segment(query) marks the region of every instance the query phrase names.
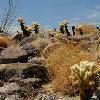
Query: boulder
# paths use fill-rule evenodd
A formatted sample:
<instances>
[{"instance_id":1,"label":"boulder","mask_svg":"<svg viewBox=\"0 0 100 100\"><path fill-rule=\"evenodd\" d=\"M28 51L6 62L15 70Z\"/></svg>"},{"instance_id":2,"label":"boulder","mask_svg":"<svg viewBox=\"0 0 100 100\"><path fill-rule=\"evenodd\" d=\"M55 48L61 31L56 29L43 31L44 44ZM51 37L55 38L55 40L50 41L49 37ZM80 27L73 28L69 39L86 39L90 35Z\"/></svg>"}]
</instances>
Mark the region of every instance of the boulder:
<instances>
[{"instance_id":1,"label":"boulder","mask_svg":"<svg viewBox=\"0 0 100 100\"><path fill-rule=\"evenodd\" d=\"M23 69L27 68L29 65L28 63L20 63L14 64L16 63L12 64L0 64L0 81L7 82L11 80L13 77L15 81L16 78L20 78L21 74Z\"/></svg>"},{"instance_id":2,"label":"boulder","mask_svg":"<svg viewBox=\"0 0 100 100\"><path fill-rule=\"evenodd\" d=\"M51 95L39 93L35 99L33 100L56 100L56 96L55 95Z\"/></svg>"},{"instance_id":3,"label":"boulder","mask_svg":"<svg viewBox=\"0 0 100 100\"><path fill-rule=\"evenodd\" d=\"M16 75L16 70L14 69L2 69L4 70L0 70L0 80L3 81L7 81L12 77L15 75Z\"/></svg>"},{"instance_id":4,"label":"boulder","mask_svg":"<svg viewBox=\"0 0 100 100\"><path fill-rule=\"evenodd\" d=\"M20 96L17 95L9 95L3 100L24 100L18 97Z\"/></svg>"},{"instance_id":5,"label":"boulder","mask_svg":"<svg viewBox=\"0 0 100 100\"><path fill-rule=\"evenodd\" d=\"M23 68L22 74L21 74L23 79L31 78L35 78L33 77L38 78L41 80L41 83L47 83L48 81L48 73L46 67L42 66L44 65L32 64L34 65L30 65L28 68L24 69Z\"/></svg>"},{"instance_id":6,"label":"boulder","mask_svg":"<svg viewBox=\"0 0 100 100\"><path fill-rule=\"evenodd\" d=\"M30 87L30 89L36 89L40 87L41 87L42 83L41 85L41 80L37 78L29 78L25 79L21 79L20 82L17 82L22 85L23 88L28 87Z\"/></svg>"},{"instance_id":7,"label":"boulder","mask_svg":"<svg viewBox=\"0 0 100 100\"><path fill-rule=\"evenodd\" d=\"M41 80L41 83L45 83L48 82L48 73L46 67L43 65L39 65L35 63L20 63L16 64L0 64L1 68L0 66L0 80L6 82L15 82L20 80L21 79L33 78L37 78Z\"/></svg>"},{"instance_id":8,"label":"boulder","mask_svg":"<svg viewBox=\"0 0 100 100\"><path fill-rule=\"evenodd\" d=\"M6 64L7 63L13 63L22 62L20 63L24 62L27 62L28 58L27 53L25 50L21 50L19 46L13 45L11 45L11 46L1 52L1 54L0 58L1 62L0 63Z\"/></svg>"},{"instance_id":9,"label":"boulder","mask_svg":"<svg viewBox=\"0 0 100 100\"><path fill-rule=\"evenodd\" d=\"M45 58L41 57L33 57L35 58L31 58L27 61L32 64L45 65L46 63Z\"/></svg>"},{"instance_id":10,"label":"boulder","mask_svg":"<svg viewBox=\"0 0 100 100\"><path fill-rule=\"evenodd\" d=\"M28 43L30 43L36 39L36 37L34 36L29 36L31 37L26 37L21 40L20 45L22 46Z\"/></svg>"},{"instance_id":11,"label":"boulder","mask_svg":"<svg viewBox=\"0 0 100 100\"><path fill-rule=\"evenodd\" d=\"M0 87L0 93L12 93L12 92L20 90L22 88L16 83L10 83L6 84L2 87Z\"/></svg>"},{"instance_id":12,"label":"boulder","mask_svg":"<svg viewBox=\"0 0 100 100\"><path fill-rule=\"evenodd\" d=\"M39 50L37 50L34 46L33 47L31 43L28 43L26 44L22 46L21 45L21 50L25 50L27 53L28 57L31 56L32 57L40 55L39 54Z\"/></svg>"}]
</instances>

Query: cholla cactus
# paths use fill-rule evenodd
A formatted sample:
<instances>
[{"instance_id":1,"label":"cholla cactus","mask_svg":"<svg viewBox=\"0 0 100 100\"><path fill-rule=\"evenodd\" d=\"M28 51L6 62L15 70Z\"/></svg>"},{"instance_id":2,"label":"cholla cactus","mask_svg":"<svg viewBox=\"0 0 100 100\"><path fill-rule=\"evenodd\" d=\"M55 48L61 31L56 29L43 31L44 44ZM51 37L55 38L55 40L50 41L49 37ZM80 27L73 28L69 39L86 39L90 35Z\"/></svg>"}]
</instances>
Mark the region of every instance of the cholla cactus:
<instances>
[{"instance_id":1,"label":"cholla cactus","mask_svg":"<svg viewBox=\"0 0 100 100\"><path fill-rule=\"evenodd\" d=\"M54 31L52 29L48 29L49 38L50 37L54 37Z\"/></svg>"},{"instance_id":2,"label":"cholla cactus","mask_svg":"<svg viewBox=\"0 0 100 100\"><path fill-rule=\"evenodd\" d=\"M80 64L75 64L75 65L71 67L72 75L75 79L77 79L79 84L84 84L82 83L86 84L89 78L93 73L93 68L95 63L94 62L82 61L81 60Z\"/></svg>"},{"instance_id":3,"label":"cholla cactus","mask_svg":"<svg viewBox=\"0 0 100 100\"><path fill-rule=\"evenodd\" d=\"M54 37L59 39L61 37L61 33L58 32L54 30L50 29L48 31L50 37Z\"/></svg>"},{"instance_id":4,"label":"cholla cactus","mask_svg":"<svg viewBox=\"0 0 100 100\"><path fill-rule=\"evenodd\" d=\"M93 70L95 66L94 67L95 63L94 62L82 61L81 60L80 64L75 64L75 65L71 67L72 75L71 74L72 78L73 78L78 81L78 82L80 89L80 98L81 100L85 100L84 96L85 94L85 90L84 92L85 87L89 85L89 79L92 75L93 74Z\"/></svg>"},{"instance_id":5,"label":"cholla cactus","mask_svg":"<svg viewBox=\"0 0 100 100\"><path fill-rule=\"evenodd\" d=\"M72 26L72 30L74 37L75 35L75 26Z\"/></svg>"},{"instance_id":6,"label":"cholla cactus","mask_svg":"<svg viewBox=\"0 0 100 100\"><path fill-rule=\"evenodd\" d=\"M32 31L32 27L31 27L27 25L25 25L24 20L24 19L20 17L19 19L18 17L17 21L20 23L21 29L23 32L23 36L24 36L28 37L31 33Z\"/></svg>"},{"instance_id":7,"label":"cholla cactus","mask_svg":"<svg viewBox=\"0 0 100 100\"><path fill-rule=\"evenodd\" d=\"M69 32L67 27L69 26L67 26L68 22L69 21L65 20L59 24L60 32L64 34L65 33L67 33L68 36L70 36L70 32Z\"/></svg>"},{"instance_id":8,"label":"cholla cactus","mask_svg":"<svg viewBox=\"0 0 100 100\"><path fill-rule=\"evenodd\" d=\"M75 27L76 31L77 29L82 36L83 34L83 33L82 29L81 29L83 25L79 25Z\"/></svg>"},{"instance_id":9,"label":"cholla cactus","mask_svg":"<svg viewBox=\"0 0 100 100\"><path fill-rule=\"evenodd\" d=\"M55 33L54 37L58 39L62 36L62 34L58 32L55 32Z\"/></svg>"},{"instance_id":10,"label":"cholla cactus","mask_svg":"<svg viewBox=\"0 0 100 100\"><path fill-rule=\"evenodd\" d=\"M64 26L69 23L68 22L67 20L63 20L59 25L60 26Z\"/></svg>"},{"instance_id":11,"label":"cholla cactus","mask_svg":"<svg viewBox=\"0 0 100 100\"><path fill-rule=\"evenodd\" d=\"M39 24L35 22L32 23L32 27L37 35L39 32Z\"/></svg>"},{"instance_id":12,"label":"cholla cactus","mask_svg":"<svg viewBox=\"0 0 100 100\"><path fill-rule=\"evenodd\" d=\"M65 20L62 22L64 26L65 25L69 23L67 22L69 21Z\"/></svg>"},{"instance_id":13,"label":"cholla cactus","mask_svg":"<svg viewBox=\"0 0 100 100\"><path fill-rule=\"evenodd\" d=\"M24 19L20 17L16 20L19 21L17 22L24 23Z\"/></svg>"},{"instance_id":14,"label":"cholla cactus","mask_svg":"<svg viewBox=\"0 0 100 100\"><path fill-rule=\"evenodd\" d=\"M33 27L31 26L25 25L24 27L28 32L32 32L33 31Z\"/></svg>"},{"instance_id":15,"label":"cholla cactus","mask_svg":"<svg viewBox=\"0 0 100 100\"><path fill-rule=\"evenodd\" d=\"M78 30L81 28L82 28L83 25L78 25L75 27L77 31Z\"/></svg>"},{"instance_id":16,"label":"cholla cactus","mask_svg":"<svg viewBox=\"0 0 100 100\"><path fill-rule=\"evenodd\" d=\"M64 24L62 21L59 25L60 32L63 34L65 33Z\"/></svg>"}]
</instances>

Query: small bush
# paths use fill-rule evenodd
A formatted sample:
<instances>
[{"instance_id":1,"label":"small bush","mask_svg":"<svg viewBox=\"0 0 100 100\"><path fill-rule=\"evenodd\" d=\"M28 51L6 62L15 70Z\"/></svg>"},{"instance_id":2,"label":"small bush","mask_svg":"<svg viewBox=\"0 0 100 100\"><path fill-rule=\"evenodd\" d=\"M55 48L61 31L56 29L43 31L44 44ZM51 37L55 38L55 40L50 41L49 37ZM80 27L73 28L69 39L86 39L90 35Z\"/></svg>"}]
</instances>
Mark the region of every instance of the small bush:
<instances>
[{"instance_id":1,"label":"small bush","mask_svg":"<svg viewBox=\"0 0 100 100\"><path fill-rule=\"evenodd\" d=\"M6 48L7 47L9 42L10 42L10 38L9 37L0 35L0 47L5 47Z\"/></svg>"},{"instance_id":2,"label":"small bush","mask_svg":"<svg viewBox=\"0 0 100 100\"><path fill-rule=\"evenodd\" d=\"M92 61L93 59L92 55L88 53L82 52L79 47L75 46L74 46L71 44L65 44L65 45L63 44L62 46L52 52L47 59L47 62L49 74L50 79L51 79L54 90L54 91L58 91L65 92L66 90L67 94L69 90L70 92L69 84L70 86L70 82L69 77L71 74L70 66L75 65L73 64L78 64L80 61L85 60Z\"/></svg>"}]
</instances>

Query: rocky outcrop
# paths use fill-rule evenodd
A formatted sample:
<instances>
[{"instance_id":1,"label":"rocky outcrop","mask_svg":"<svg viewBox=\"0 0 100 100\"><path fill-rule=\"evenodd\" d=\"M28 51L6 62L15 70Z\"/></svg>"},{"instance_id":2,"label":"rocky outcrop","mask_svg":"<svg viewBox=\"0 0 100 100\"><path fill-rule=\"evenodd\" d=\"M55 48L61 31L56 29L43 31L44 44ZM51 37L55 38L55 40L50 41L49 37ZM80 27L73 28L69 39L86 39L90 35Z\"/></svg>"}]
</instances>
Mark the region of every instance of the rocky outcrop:
<instances>
[{"instance_id":1,"label":"rocky outcrop","mask_svg":"<svg viewBox=\"0 0 100 100\"><path fill-rule=\"evenodd\" d=\"M38 50L30 44L25 44L24 46L12 45L5 49L6 50L1 50L0 61L1 64L16 63L20 62L21 63L26 63L27 62L29 57L32 57L39 56L39 50Z\"/></svg>"},{"instance_id":2,"label":"rocky outcrop","mask_svg":"<svg viewBox=\"0 0 100 100\"><path fill-rule=\"evenodd\" d=\"M48 73L45 66L41 65L38 65L38 61L34 63L31 62L27 63L23 63L7 64L0 64L0 99L3 100L26 100L24 99L29 98L29 94L32 93L32 95L37 93L38 89L44 84L48 82ZM30 98L29 100L31 100Z\"/></svg>"},{"instance_id":3,"label":"rocky outcrop","mask_svg":"<svg viewBox=\"0 0 100 100\"><path fill-rule=\"evenodd\" d=\"M0 93L12 93L12 92L20 90L22 88L16 83L10 83L6 84L2 87L0 87Z\"/></svg>"},{"instance_id":4,"label":"rocky outcrop","mask_svg":"<svg viewBox=\"0 0 100 100\"><path fill-rule=\"evenodd\" d=\"M21 45L21 50L25 50L27 52L27 56L30 57L32 57L39 56L40 52L38 49L31 45L33 44L30 43L28 43L26 44L22 46Z\"/></svg>"},{"instance_id":5,"label":"rocky outcrop","mask_svg":"<svg viewBox=\"0 0 100 100\"><path fill-rule=\"evenodd\" d=\"M22 70L22 78L26 79L27 78L32 78L33 77L41 79L42 84L43 83L47 83L48 81L48 73L45 67L41 65L35 64L36 65L32 65L27 68Z\"/></svg>"},{"instance_id":6,"label":"rocky outcrop","mask_svg":"<svg viewBox=\"0 0 100 100\"><path fill-rule=\"evenodd\" d=\"M11 46L1 52L1 57L0 55L1 62L0 63L4 64L9 63L14 63L20 62L24 63L22 62L27 62L28 57L27 56L27 52L25 50L21 50L20 47L15 45L16 46Z\"/></svg>"},{"instance_id":7,"label":"rocky outcrop","mask_svg":"<svg viewBox=\"0 0 100 100\"><path fill-rule=\"evenodd\" d=\"M81 50L86 49L85 47L87 47L92 48L91 44L93 43L97 45L98 47L98 51L95 55L99 63L99 46L100 42L99 39L100 35L93 35L85 36L85 35L81 37L82 36L78 36L70 37L72 36L67 37L66 35L61 37L59 40L54 38L48 38L36 36L23 37L22 34L18 34L12 39L11 44L7 45L7 48L5 48L1 47L0 50L0 100L79 100L79 96L71 97L65 95L61 95L56 93L52 93L54 92L52 86L50 87L48 83L52 83L52 80L49 80L50 73L48 73L48 68L46 60L55 50L62 46L65 46L63 45L64 43L66 44L71 42L75 44L75 45L79 44L80 44L80 45ZM82 40L89 41L89 45L84 46L82 42L81 45ZM99 92L95 92L94 90L94 94L99 98L100 94ZM95 77L98 83L95 84L99 84L100 83L98 79L100 79ZM73 91L72 90L69 94L73 93ZM61 85L63 85L63 81L62 80ZM54 67L55 66L52 66L52 70ZM97 41L98 42L93 42L93 41ZM56 85L56 83L52 84L55 85ZM55 59L51 60L54 61L54 60ZM51 74L54 75L54 74L55 73ZM52 92L50 90L51 88ZM100 90L98 89L97 89L98 91Z\"/></svg>"}]
</instances>

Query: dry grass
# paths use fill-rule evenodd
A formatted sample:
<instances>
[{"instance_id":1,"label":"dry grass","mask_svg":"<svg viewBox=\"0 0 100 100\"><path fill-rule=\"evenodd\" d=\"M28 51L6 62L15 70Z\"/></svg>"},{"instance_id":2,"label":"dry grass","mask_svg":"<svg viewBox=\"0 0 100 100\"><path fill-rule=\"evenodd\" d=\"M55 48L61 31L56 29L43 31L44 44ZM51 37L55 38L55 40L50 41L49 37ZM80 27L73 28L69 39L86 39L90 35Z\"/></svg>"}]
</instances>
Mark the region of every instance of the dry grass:
<instances>
[{"instance_id":1,"label":"dry grass","mask_svg":"<svg viewBox=\"0 0 100 100\"><path fill-rule=\"evenodd\" d=\"M89 42L91 41L82 40L79 45L78 45L81 50L85 52L88 52L93 55L93 59L95 63L96 62L99 66L100 62L100 39L98 39L94 41Z\"/></svg>"},{"instance_id":2,"label":"dry grass","mask_svg":"<svg viewBox=\"0 0 100 100\"><path fill-rule=\"evenodd\" d=\"M50 43L43 51L42 55L47 59L48 57L51 53L62 45L61 43Z\"/></svg>"},{"instance_id":3,"label":"dry grass","mask_svg":"<svg viewBox=\"0 0 100 100\"><path fill-rule=\"evenodd\" d=\"M78 46L74 46L73 44L69 43L68 44L64 44L53 52L51 53L47 59L48 70L49 72L50 77L53 90L57 92L57 91L64 92L69 92L71 90L70 86L70 82L69 77L71 73L70 66L75 65L73 64L77 64L81 61L84 60L93 61L94 58L93 57L90 53L84 52L82 52Z\"/></svg>"}]
</instances>

